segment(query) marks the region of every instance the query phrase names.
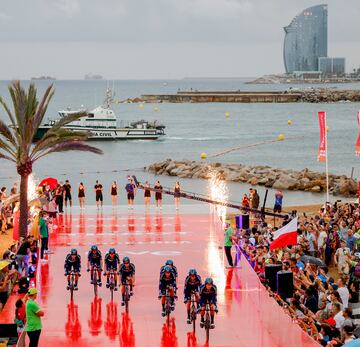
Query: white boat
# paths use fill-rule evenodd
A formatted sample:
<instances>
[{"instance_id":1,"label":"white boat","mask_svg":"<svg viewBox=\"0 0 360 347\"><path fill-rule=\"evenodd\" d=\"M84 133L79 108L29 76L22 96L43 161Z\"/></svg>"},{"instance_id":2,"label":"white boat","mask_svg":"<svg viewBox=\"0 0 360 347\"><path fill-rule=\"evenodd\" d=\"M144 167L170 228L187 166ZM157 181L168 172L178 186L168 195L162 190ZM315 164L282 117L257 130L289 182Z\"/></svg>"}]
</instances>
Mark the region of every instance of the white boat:
<instances>
[{"instance_id":1,"label":"white boat","mask_svg":"<svg viewBox=\"0 0 360 347\"><path fill-rule=\"evenodd\" d=\"M65 126L65 128L78 131L85 131L89 132L89 140L118 140L141 139L148 139L155 140L164 135L165 126L160 124L156 121L152 122L141 120L134 122L120 122L120 127L117 127L117 119L115 113L111 108L112 98L112 92L108 89L104 105L96 107L96 108L89 112L84 109L74 110L69 109L60 111L59 112L60 119L66 116L80 112L86 112L87 116L81 118ZM35 137L35 141L41 139L44 135L58 120L49 120L48 123L40 126Z\"/></svg>"}]
</instances>

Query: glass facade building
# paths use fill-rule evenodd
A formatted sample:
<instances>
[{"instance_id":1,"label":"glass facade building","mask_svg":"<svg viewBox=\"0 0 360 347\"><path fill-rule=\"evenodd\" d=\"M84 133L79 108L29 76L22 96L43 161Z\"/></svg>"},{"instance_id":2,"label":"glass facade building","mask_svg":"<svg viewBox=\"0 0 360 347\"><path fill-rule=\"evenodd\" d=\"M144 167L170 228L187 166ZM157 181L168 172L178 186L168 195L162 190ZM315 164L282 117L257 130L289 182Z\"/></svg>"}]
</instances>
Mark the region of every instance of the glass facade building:
<instances>
[{"instance_id":1,"label":"glass facade building","mask_svg":"<svg viewBox=\"0 0 360 347\"><path fill-rule=\"evenodd\" d=\"M284 47L283 54L286 73L291 73L295 71L319 71L319 57L327 57L327 45L328 9L327 5L317 5L306 9L294 18L288 26L284 27L285 33Z\"/></svg>"},{"instance_id":2,"label":"glass facade building","mask_svg":"<svg viewBox=\"0 0 360 347\"><path fill-rule=\"evenodd\" d=\"M341 75L345 74L345 58L327 57L320 57L319 60L319 71L326 75Z\"/></svg>"}]
</instances>

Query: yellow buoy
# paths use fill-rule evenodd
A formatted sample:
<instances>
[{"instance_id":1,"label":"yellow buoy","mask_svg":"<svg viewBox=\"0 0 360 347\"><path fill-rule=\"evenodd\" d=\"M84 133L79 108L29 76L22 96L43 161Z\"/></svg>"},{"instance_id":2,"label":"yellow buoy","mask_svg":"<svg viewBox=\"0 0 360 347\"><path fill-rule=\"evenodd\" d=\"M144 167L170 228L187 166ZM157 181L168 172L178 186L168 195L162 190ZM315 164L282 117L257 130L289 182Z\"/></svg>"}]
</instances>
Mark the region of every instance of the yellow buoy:
<instances>
[{"instance_id":1,"label":"yellow buoy","mask_svg":"<svg viewBox=\"0 0 360 347\"><path fill-rule=\"evenodd\" d=\"M285 137L284 138L284 134L280 133L282 134L279 134L278 139L279 141L283 141Z\"/></svg>"},{"instance_id":2,"label":"yellow buoy","mask_svg":"<svg viewBox=\"0 0 360 347\"><path fill-rule=\"evenodd\" d=\"M290 119L287 121L288 125L292 125L292 120Z\"/></svg>"},{"instance_id":3,"label":"yellow buoy","mask_svg":"<svg viewBox=\"0 0 360 347\"><path fill-rule=\"evenodd\" d=\"M159 112L159 108L158 107L154 107L154 110L155 112Z\"/></svg>"},{"instance_id":4,"label":"yellow buoy","mask_svg":"<svg viewBox=\"0 0 360 347\"><path fill-rule=\"evenodd\" d=\"M201 152L201 156L200 154L201 159L206 159L207 157L207 155L204 151L202 154Z\"/></svg>"},{"instance_id":5,"label":"yellow buoy","mask_svg":"<svg viewBox=\"0 0 360 347\"><path fill-rule=\"evenodd\" d=\"M230 114L229 112L225 112L226 119L227 118L229 118Z\"/></svg>"},{"instance_id":6,"label":"yellow buoy","mask_svg":"<svg viewBox=\"0 0 360 347\"><path fill-rule=\"evenodd\" d=\"M330 131L330 127L328 125L326 128L327 133L328 132Z\"/></svg>"},{"instance_id":7,"label":"yellow buoy","mask_svg":"<svg viewBox=\"0 0 360 347\"><path fill-rule=\"evenodd\" d=\"M144 108L144 104L142 103L140 103L139 105L139 109L140 107L141 109Z\"/></svg>"}]
</instances>

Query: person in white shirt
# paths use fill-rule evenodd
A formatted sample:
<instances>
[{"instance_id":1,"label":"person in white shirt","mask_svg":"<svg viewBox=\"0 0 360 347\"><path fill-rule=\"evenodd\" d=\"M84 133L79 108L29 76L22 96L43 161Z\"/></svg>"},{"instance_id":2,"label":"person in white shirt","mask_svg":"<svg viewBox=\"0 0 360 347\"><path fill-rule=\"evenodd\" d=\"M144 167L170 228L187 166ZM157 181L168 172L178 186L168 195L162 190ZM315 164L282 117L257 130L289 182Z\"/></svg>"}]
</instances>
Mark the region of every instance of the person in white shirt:
<instances>
[{"instance_id":1,"label":"person in white shirt","mask_svg":"<svg viewBox=\"0 0 360 347\"><path fill-rule=\"evenodd\" d=\"M345 320L342 313L340 304L338 303L333 303L332 307L332 311L334 315L334 317L333 317L336 323L336 327L337 329L341 329L342 325Z\"/></svg>"},{"instance_id":2,"label":"person in white shirt","mask_svg":"<svg viewBox=\"0 0 360 347\"><path fill-rule=\"evenodd\" d=\"M344 308L347 308L348 306L349 296L349 292L347 287L346 287L342 278L339 278L337 284L338 284L338 288L337 290L341 298L343 305Z\"/></svg>"},{"instance_id":3,"label":"person in white shirt","mask_svg":"<svg viewBox=\"0 0 360 347\"><path fill-rule=\"evenodd\" d=\"M349 269L348 268L346 260L348 255L350 254L350 252L349 248L346 247L346 241L342 240L341 243L341 247L336 250L335 257L335 265L337 265L339 274L348 274Z\"/></svg>"},{"instance_id":4,"label":"person in white shirt","mask_svg":"<svg viewBox=\"0 0 360 347\"><path fill-rule=\"evenodd\" d=\"M312 230L308 231L305 237L307 241L309 244L309 252L311 256L315 256L316 244L316 239L314 231L311 229Z\"/></svg>"},{"instance_id":5,"label":"person in white shirt","mask_svg":"<svg viewBox=\"0 0 360 347\"><path fill-rule=\"evenodd\" d=\"M322 258L324 257L325 247L325 241L328 235L326 231L322 228L318 237L317 243L318 247L318 249L319 257Z\"/></svg>"}]
</instances>

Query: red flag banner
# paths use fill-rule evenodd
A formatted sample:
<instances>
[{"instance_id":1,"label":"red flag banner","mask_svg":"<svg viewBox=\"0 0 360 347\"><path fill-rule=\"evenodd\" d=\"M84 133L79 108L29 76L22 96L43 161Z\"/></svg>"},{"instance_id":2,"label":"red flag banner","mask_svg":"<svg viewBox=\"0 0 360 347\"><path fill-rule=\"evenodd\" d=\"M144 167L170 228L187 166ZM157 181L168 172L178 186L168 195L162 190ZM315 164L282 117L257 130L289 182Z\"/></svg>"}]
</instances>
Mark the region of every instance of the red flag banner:
<instances>
[{"instance_id":1,"label":"red flag banner","mask_svg":"<svg viewBox=\"0 0 360 347\"><path fill-rule=\"evenodd\" d=\"M297 243L297 235L298 219L296 216L296 218L292 220L287 224L273 233L273 240L270 245L270 249L285 247L289 245L296 245Z\"/></svg>"},{"instance_id":2,"label":"red flag banner","mask_svg":"<svg viewBox=\"0 0 360 347\"><path fill-rule=\"evenodd\" d=\"M357 114L357 120L359 129L359 133L356 144L355 149L356 156L360 156L360 110Z\"/></svg>"},{"instance_id":3,"label":"red flag banner","mask_svg":"<svg viewBox=\"0 0 360 347\"><path fill-rule=\"evenodd\" d=\"M318 152L318 161L326 162L324 161L326 161L327 153L326 154L327 149L327 145L326 140L327 142L327 137L326 130L327 132L326 125L326 112L318 112L319 123L320 127L320 140Z\"/></svg>"}]
</instances>

